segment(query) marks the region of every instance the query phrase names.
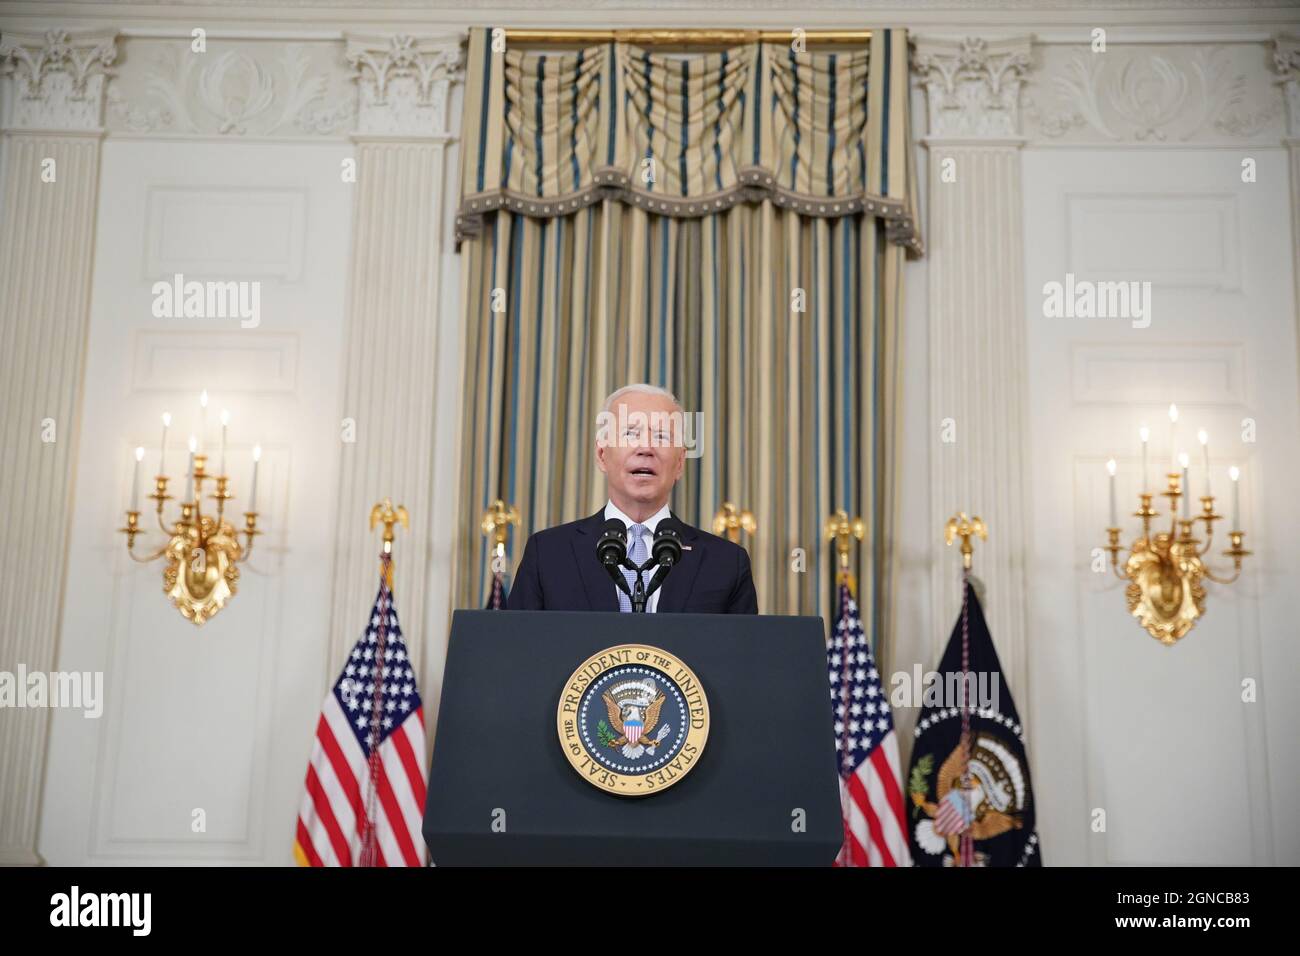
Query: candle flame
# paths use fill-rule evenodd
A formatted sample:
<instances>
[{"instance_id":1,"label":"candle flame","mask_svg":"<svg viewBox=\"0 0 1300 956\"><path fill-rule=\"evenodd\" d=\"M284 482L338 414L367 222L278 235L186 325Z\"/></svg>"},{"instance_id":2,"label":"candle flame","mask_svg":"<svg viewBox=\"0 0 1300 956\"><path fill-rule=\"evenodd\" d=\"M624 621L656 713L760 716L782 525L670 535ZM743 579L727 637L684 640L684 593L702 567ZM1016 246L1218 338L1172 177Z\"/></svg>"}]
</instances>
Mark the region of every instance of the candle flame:
<instances>
[{"instance_id":1,"label":"candle flame","mask_svg":"<svg viewBox=\"0 0 1300 956\"><path fill-rule=\"evenodd\" d=\"M202 408L206 409L208 402L208 393L206 389L201 392L200 399L200 404Z\"/></svg>"},{"instance_id":2,"label":"candle flame","mask_svg":"<svg viewBox=\"0 0 1300 956\"><path fill-rule=\"evenodd\" d=\"M197 449L197 438L192 434L189 438L188 443L189 449L191 453L195 453Z\"/></svg>"},{"instance_id":3,"label":"candle flame","mask_svg":"<svg viewBox=\"0 0 1300 956\"><path fill-rule=\"evenodd\" d=\"M135 450L135 458L137 462L142 461L146 450L142 447L138 446Z\"/></svg>"},{"instance_id":4,"label":"candle flame","mask_svg":"<svg viewBox=\"0 0 1300 956\"><path fill-rule=\"evenodd\" d=\"M223 409L221 413L220 419L223 426L228 426L230 418L230 414L228 410Z\"/></svg>"},{"instance_id":5,"label":"candle flame","mask_svg":"<svg viewBox=\"0 0 1300 956\"><path fill-rule=\"evenodd\" d=\"M1179 413L1176 404L1171 403L1169 407L1169 418L1172 423L1176 423L1178 421Z\"/></svg>"},{"instance_id":6,"label":"candle flame","mask_svg":"<svg viewBox=\"0 0 1300 956\"><path fill-rule=\"evenodd\" d=\"M1147 426L1144 425L1140 427L1139 432L1140 439L1143 443L1147 443L1149 441L1150 431Z\"/></svg>"},{"instance_id":7,"label":"candle flame","mask_svg":"<svg viewBox=\"0 0 1300 956\"><path fill-rule=\"evenodd\" d=\"M170 412L165 411L162 415L162 421L165 428L170 427L171 421L171 417Z\"/></svg>"},{"instance_id":8,"label":"candle flame","mask_svg":"<svg viewBox=\"0 0 1300 956\"><path fill-rule=\"evenodd\" d=\"M1234 465L1229 468L1229 475L1232 481L1237 482L1240 476L1240 472L1237 466Z\"/></svg>"},{"instance_id":9,"label":"candle flame","mask_svg":"<svg viewBox=\"0 0 1300 956\"><path fill-rule=\"evenodd\" d=\"M252 452L252 456L254 461L260 461L262 454L262 450L260 445L255 445Z\"/></svg>"},{"instance_id":10,"label":"candle flame","mask_svg":"<svg viewBox=\"0 0 1300 956\"><path fill-rule=\"evenodd\" d=\"M1179 452L1178 461L1182 468L1187 469L1189 465L1189 454L1185 451Z\"/></svg>"},{"instance_id":11,"label":"candle flame","mask_svg":"<svg viewBox=\"0 0 1300 956\"><path fill-rule=\"evenodd\" d=\"M1112 458L1107 461L1106 466L1108 472L1112 477L1116 475L1117 465L1116 460Z\"/></svg>"},{"instance_id":12,"label":"candle flame","mask_svg":"<svg viewBox=\"0 0 1300 956\"><path fill-rule=\"evenodd\" d=\"M1204 429L1200 429L1198 432L1198 440L1203 446L1208 444L1208 432Z\"/></svg>"}]
</instances>

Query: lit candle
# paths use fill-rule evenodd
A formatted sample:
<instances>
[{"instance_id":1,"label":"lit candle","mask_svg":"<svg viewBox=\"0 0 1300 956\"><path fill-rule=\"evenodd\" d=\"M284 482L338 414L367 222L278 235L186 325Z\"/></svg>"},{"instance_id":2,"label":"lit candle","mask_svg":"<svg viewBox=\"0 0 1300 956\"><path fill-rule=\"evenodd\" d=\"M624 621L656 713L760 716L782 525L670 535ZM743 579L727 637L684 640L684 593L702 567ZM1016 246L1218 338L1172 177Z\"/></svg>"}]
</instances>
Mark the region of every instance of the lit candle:
<instances>
[{"instance_id":1,"label":"lit candle","mask_svg":"<svg viewBox=\"0 0 1300 956\"><path fill-rule=\"evenodd\" d=\"M140 464L144 456L144 449L142 446L135 449L135 460L133 468L133 473L131 499L130 510L139 512L139 482Z\"/></svg>"},{"instance_id":2,"label":"lit candle","mask_svg":"<svg viewBox=\"0 0 1300 956\"><path fill-rule=\"evenodd\" d=\"M1117 464L1114 458L1110 458L1106 465L1109 476L1109 501L1110 527L1117 527L1116 477Z\"/></svg>"},{"instance_id":3,"label":"lit candle","mask_svg":"<svg viewBox=\"0 0 1300 956\"><path fill-rule=\"evenodd\" d=\"M228 410L223 409L221 413L221 425L220 468L219 475L226 476L226 462L227 430L230 416Z\"/></svg>"},{"instance_id":4,"label":"lit candle","mask_svg":"<svg viewBox=\"0 0 1300 956\"><path fill-rule=\"evenodd\" d=\"M187 487L184 501L188 503L193 501L194 484L194 473L195 455L197 448L197 438L192 434L189 439L189 466L187 476Z\"/></svg>"},{"instance_id":5,"label":"lit candle","mask_svg":"<svg viewBox=\"0 0 1300 956\"><path fill-rule=\"evenodd\" d=\"M1177 465L1176 444L1176 428L1179 414L1176 404L1171 404L1169 408L1170 430L1170 437L1171 469Z\"/></svg>"},{"instance_id":6,"label":"lit candle","mask_svg":"<svg viewBox=\"0 0 1300 956\"><path fill-rule=\"evenodd\" d=\"M1139 433L1142 446L1142 468L1143 494L1148 493L1150 488L1148 458L1150 431L1148 427L1144 425L1139 428Z\"/></svg>"},{"instance_id":7,"label":"lit candle","mask_svg":"<svg viewBox=\"0 0 1300 956\"><path fill-rule=\"evenodd\" d=\"M166 474L164 466L165 456L165 451L168 429L171 423L171 418L170 413L165 411L162 415L163 428L160 446L160 450L158 470L158 475L162 476Z\"/></svg>"},{"instance_id":8,"label":"lit candle","mask_svg":"<svg viewBox=\"0 0 1300 956\"><path fill-rule=\"evenodd\" d=\"M1229 473L1232 484L1233 493L1232 504L1232 525L1230 530L1235 531L1241 531L1239 491L1239 482L1240 472L1237 466L1234 465L1229 468Z\"/></svg>"},{"instance_id":9,"label":"lit candle","mask_svg":"<svg viewBox=\"0 0 1300 956\"><path fill-rule=\"evenodd\" d=\"M199 399L201 408L201 424L198 436L200 447L206 448L206 419L208 402L209 400L206 389L202 391Z\"/></svg>"},{"instance_id":10,"label":"lit candle","mask_svg":"<svg viewBox=\"0 0 1300 956\"><path fill-rule=\"evenodd\" d=\"M249 512L256 512L256 508L257 486L259 463L262 451L260 446L254 446L252 453L253 461L253 465L250 495Z\"/></svg>"},{"instance_id":11,"label":"lit candle","mask_svg":"<svg viewBox=\"0 0 1300 956\"><path fill-rule=\"evenodd\" d=\"M1210 462L1208 448L1208 432L1204 429L1198 430L1198 439L1202 445L1203 453L1203 462L1205 470L1205 489L1204 493L1208 498L1211 494Z\"/></svg>"},{"instance_id":12,"label":"lit candle","mask_svg":"<svg viewBox=\"0 0 1300 956\"><path fill-rule=\"evenodd\" d=\"M1189 457L1188 452L1184 451L1179 453L1178 458L1178 462L1181 469L1181 476L1182 506L1183 518L1189 518L1189 505L1190 495L1188 486L1189 474Z\"/></svg>"}]
</instances>

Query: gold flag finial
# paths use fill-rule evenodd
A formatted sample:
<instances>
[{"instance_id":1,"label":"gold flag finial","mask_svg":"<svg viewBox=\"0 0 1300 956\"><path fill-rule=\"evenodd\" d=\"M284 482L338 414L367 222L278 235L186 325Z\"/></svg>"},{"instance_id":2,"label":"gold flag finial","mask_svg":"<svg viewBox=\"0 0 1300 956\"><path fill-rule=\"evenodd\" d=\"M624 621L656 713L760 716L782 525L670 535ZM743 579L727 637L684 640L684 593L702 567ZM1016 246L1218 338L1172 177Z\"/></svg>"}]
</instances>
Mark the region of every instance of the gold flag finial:
<instances>
[{"instance_id":1,"label":"gold flag finial","mask_svg":"<svg viewBox=\"0 0 1300 956\"><path fill-rule=\"evenodd\" d=\"M756 532L756 519L751 511L742 509L730 501L724 501L715 516L713 524L713 532L720 536L724 535L734 543L739 543L740 531L744 531L752 535Z\"/></svg>"},{"instance_id":2,"label":"gold flag finial","mask_svg":"<svg viewBox=\"0 0 1300 956\"><path fill-rule=\"evenodd\" d=\"M513 505L508 505L501 499L496 499L483 513L481 521L481 532L489 538L492 552L497 557L504 557L506 540L511 525L518 527L521 523L519 512Z\"/></svg>"},{"instance_id":3,"label":"gold flag finial","mask_svg":"<svg viewBox=\"0 0 1300 956\"><path fill-rule=\"evenodd\" d=\"M970 570L972 566L972 557L973 551L972 538L976 536L983 540L987 540L987 532L985 523L977 516L969 519L965 512L959 512L956 516L950 518L945 527L945 542L949 547L957 537L961 539L960 547L964 570Z\"/></svg>"},{"instance_id":4,"label":"gold flag finial","mask_svg":"<svg viewBox=\"0 0 1300 956\"><path fill-rule=\"evenodd\" d=\"M382 502L373 506L370 515L369 525L372 532L381 522L384 526L383 541L385 554L391 553L394 536L394 527L398 522L409 531L409 524L408 513L404 506L393 506L390 498L385 498Z\"/></svg>"},{"instance_id":5,"label":"gold flag finial","mask_svg":"<svg viewBox=\"0 0 1300 956\"><path fill-rule=\"evenodd\" d=\"M860 517L850 518L846 510L838 509L828 517L825 526L825 540L834 542L837 550L839 574L852 576L850 570L850 555L854 539L861 541L865 539L866 531L866 522Z\"/></svg>"}]
</instances>

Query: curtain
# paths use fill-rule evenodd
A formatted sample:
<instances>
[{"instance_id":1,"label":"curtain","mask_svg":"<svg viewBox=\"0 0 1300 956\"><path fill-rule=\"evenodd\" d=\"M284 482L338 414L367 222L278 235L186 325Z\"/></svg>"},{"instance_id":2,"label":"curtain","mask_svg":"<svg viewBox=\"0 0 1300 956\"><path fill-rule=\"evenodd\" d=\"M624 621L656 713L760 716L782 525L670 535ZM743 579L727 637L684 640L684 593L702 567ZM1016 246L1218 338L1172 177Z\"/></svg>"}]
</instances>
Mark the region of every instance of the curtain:
<instances>
[{"instance_id":1,"label":"curtain","mask_svg":"<svg viewBox=\"0 0 1300 956\"><path fill-rule=\"evenodd\" d=\"M466 339L455 607L481 607L491 586L488 547L478 525L483 510L498 496L519 509L523 525L512 544L515 562L530 531L593 514L605 501L603 479L594 462L595 419L607 394L625 383L648 382L672 389L688 412L699 412L700 430L670 504L684 520L707 530L724 499L754 512L758 532L748 540L761 612L832 615L835 556L822 531L826 519L838 507L865 518L869 531L856 559L861 613L873 636L884 633L894 489L902 262L919 251L907 97L907 38L902 30L875 31L869 49L815 54L759 43L705 55L660 55L618 42L562 54L491 49L490 28L471 32L466 84L458 236L461 242Z\"/></svg>"}]
</instances>

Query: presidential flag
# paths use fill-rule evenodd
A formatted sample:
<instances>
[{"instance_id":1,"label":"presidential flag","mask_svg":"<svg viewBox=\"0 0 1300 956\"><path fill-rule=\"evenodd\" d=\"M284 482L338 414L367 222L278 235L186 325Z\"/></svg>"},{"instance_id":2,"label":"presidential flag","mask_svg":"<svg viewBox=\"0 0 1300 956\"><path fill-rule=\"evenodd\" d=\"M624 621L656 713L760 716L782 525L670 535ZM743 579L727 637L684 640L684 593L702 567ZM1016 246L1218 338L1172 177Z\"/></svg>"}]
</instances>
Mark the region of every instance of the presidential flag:
<instances>
[{"instance_id":1,"label":"presidential flag","mask_svg":"<svg viewBox=\"0 0 1300 956\"><path fill-rule=\"evenodd\" d=\"M325 699L307 772L306 787L297 824L294 855L301 866L425 866L428 852L421 833L426 791L425 744L421 700L391 594L392 558L383 555L379 590L365 631L352 649L341 673Z\"/></svg>"},{"instance_id":2,"label":"presidential flag","mask_svg":"<svg viewBox=\"0 0 1300 956\"><path fill-rule=\"evenodd\" d=\"M1024 729L1005 679L976 593L968 582L964 590L964 604L938 668L938 680L926 689L915 736L908 782L911 852L917 866L1041 866L1041 850L1035 828L1035 807L1024 737Z\"/></svg>"},{"instance_id":3,"label":"presidential flag","mask_svg":"<svg viewBox=\"0 0 1300 956\"><path fill-rule=\"evenodd\" d=\"M826 651L841 783L841 802L845 839L835 866L910 866L897 740L891 713L853 595L851 578L843 575L839 585L839 614Z\"/></svg>"}]
</instances>

